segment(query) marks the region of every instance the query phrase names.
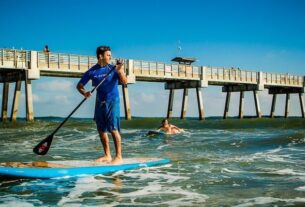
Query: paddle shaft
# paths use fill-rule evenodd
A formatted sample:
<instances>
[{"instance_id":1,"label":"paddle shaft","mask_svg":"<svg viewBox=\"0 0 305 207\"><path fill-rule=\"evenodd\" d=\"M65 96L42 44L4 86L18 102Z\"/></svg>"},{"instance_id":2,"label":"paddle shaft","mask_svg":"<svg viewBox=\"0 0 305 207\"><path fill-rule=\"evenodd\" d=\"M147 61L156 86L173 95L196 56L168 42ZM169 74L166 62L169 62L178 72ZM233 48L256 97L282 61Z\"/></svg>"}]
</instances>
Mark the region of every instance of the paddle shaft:
<instances>
[{"instance_id":1,"label":"paddle shaft","mask_svg":"<svg viewBox=\"0 0 305 207\"><path fill-rule=\"evenodd\" d=\"M51 135L52 137L65 123L74 113L87 99L87 97L85 97L77 106L65 119L53 132ZM105 76L101 82L90 91L90 93L92 93L103 83L113 70L115 70L115 67L111 69ZM107 67L109 68L108 64Z\"/></svg>"}]
</instances>

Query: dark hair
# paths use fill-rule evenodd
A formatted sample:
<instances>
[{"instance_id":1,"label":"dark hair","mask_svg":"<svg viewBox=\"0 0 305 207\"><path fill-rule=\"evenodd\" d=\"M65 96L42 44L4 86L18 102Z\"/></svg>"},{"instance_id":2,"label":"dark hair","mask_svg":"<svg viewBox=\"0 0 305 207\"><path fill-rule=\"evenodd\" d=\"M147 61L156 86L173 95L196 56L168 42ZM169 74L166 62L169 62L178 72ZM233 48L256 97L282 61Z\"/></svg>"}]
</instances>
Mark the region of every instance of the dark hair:
<instances>
[{"instance_id":1,"label":"dark hair","mask_svg":"<svg viewBox=\"0 0 305 207\"><path fill-rule=\"evenodd\" d=\"M162 122L163 125L165 122L166 121L168 121L169 124L169 122L168 119L163 119Z\"/></svg>"},{"instance_id":2,"label":"dark hair","mask_svg":"<svg viewBox=\"0 0 305 207\"><path fill-rule=\"evenodd\" d=\"M96 55L97 59L99 59L99 55L105 55L103 54L107 51L111 51L111 48L108 46L100 46L98 47L97 47L96 51Z\"/></svg>"}]
</instances>

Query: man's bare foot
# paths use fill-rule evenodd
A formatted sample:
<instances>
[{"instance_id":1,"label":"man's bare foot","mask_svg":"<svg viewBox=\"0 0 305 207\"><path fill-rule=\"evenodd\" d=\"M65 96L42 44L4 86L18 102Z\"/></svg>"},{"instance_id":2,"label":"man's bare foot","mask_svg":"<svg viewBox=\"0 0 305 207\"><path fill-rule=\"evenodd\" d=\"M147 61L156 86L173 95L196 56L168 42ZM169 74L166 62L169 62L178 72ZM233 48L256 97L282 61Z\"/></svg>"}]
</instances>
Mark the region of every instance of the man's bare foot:
<instances>
[{"instance_id":1,"label":"man's bare foot","mask_svg":"<svg viewBox=\"0 0 305 207\"><path fill-rule=\"evenodd\" d=\"M104 157L101 157L95 160L95 162L111 162L112 158L107 156L102 156Z\"/></svg>"},{"instance_id":2,"label":"man's bare foot","mask_svg":"<svg viewBox=\"0 0 305 207\"><path fill-rule=\"evenodd\" d=\"M112 160L111 164L117 164L115 165L119 164L122 164L123 163L123 159L120 157L116 157Z\"/></svg>"}]
</instances>

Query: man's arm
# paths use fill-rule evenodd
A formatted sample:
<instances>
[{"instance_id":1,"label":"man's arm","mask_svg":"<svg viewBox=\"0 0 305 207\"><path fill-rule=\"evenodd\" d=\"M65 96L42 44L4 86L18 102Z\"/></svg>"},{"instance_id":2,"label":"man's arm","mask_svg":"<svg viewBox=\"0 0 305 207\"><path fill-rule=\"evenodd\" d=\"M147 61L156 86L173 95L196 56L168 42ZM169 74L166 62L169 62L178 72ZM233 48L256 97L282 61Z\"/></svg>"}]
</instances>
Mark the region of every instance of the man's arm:
<instances>
[{"instance_id":1,"label":"man's arm","mask_svg":"<svg viewBox=\"0 0 305 207\"><path fill-rule=\"evenodd\" d=\"M84 84L78 83L77 85L77 89L83 96L87 98L91 96L92 95L90 91L86 91L83 85Z\"/></svg>"},{"instance_id":2,"label":"man's arm","mask_svg":"<svg viewBox=\"0 0 305 207\"><path fill-rule=\"evenodd\" d=\"M179 132L182 131L184 130L182 129L181 129L178 127L174 125L171 125L171 127L179 131Z\"/></svg>"},{"instance_id":3,"label":"man's arm","mask_svg":"<svg viewBox=\"0 0 305 207\"><path fill-rule=\"evenodd\" d=\"M174 125L170 124L171 127L177 129L178 129L178 127Z\"/></svg>"},{"instance_id":4,"label":"man's arm","mask_svg":"<svg viewBox=\"0 0 305 207\"><path fill-rule=\"evenodd\" d=\"M124 66L123 66L124 64L122 60L118 60L117 62L116 69L117 72L121 83L125 85L127 84L128 80L124 71Z\"/></svg>"}]
</instances>

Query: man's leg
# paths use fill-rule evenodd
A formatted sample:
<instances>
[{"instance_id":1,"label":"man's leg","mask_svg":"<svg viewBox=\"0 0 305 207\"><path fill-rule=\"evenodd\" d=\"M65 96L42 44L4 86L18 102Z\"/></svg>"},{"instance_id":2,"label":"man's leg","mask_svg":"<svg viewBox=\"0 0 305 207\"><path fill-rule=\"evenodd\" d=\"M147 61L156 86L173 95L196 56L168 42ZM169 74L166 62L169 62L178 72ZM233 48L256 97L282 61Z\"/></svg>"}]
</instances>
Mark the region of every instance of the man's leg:
<instances>
[{"instance_id":1,"label":"man's leg","mask_svg":"<svg viewBox=\"0 0 305 207\"><path fill-rule=\"evenodd\" d=\"M120 131L115 130L111 132L112 136L114 140L115 149L116 151L116 155L114 159L112 161L113 164L119 164L123 162L122 157L121 139L121 136L119 132Z\"/></svg>"},{"instance_id":2,"label":"man's leg","mask_svg":"<svg viewBox=\"0 0 305 207\"><path fill-rule=\"evenodd\" d=\"M96 160L98 162L110 162L112 160L110 150L109 144L109 140L108 136L106 132L103 132L99 131L100 138L103 146L104 152L104 156L101 157Z\"/></svg>"}]
</instances>

